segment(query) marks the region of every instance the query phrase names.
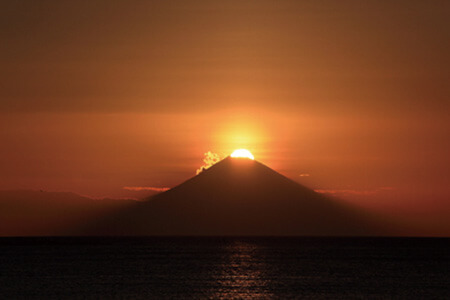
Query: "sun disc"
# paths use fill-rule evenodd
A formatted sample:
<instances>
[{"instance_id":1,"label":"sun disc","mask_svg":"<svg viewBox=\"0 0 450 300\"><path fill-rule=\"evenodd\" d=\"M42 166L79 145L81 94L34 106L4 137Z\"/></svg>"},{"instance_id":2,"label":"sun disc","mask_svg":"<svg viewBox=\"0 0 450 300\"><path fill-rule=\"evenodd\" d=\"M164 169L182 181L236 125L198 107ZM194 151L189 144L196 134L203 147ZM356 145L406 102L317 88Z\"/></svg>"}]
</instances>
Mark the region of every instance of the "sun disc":
<instances>
[{"instance_id":1,"label":"sun disc","mask_svg":"<svg viewBox=\"0 0 450 300\"><path fill-rule=\"evenodd\" d=\"M231 155L232 158L247 158L253 160L254 160L254 157L249 150L245 149L236 149Z\"/></svg>"}]
</instances>

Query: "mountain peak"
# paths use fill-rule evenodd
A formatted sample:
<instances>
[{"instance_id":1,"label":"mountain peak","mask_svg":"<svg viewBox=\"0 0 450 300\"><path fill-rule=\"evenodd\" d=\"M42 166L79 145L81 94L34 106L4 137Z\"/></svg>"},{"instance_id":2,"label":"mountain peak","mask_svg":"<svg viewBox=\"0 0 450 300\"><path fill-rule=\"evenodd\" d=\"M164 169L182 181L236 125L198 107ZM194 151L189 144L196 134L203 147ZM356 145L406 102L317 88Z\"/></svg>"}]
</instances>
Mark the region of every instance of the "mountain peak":
<instances>
[{"instance_id":1,"label":"mountain peak","mask_svg":"<svg viewBox=\"0 0 450 300\"><path fill-rule=\"evenodd\" d=\"M291 180L257 161L249 159L227 157L198 175L167 191L152 197L120 216L115 216L105 234L136 235L242 235L361 235L368 234L368 224L358 212Z\"/></svg>"},{"instance_id":2,"label":"mountain peak","mask_svg":"<svg viewBox=\"0 0 450 300\"><path fill-rule=\"evenodd\" d=\"M221 190L227 187L237 189L235 188L243 189L239 192L245 193L248 198L255 198L260 192L257 190L266 190L270 188L274 192L280 192L287 189L303 189L305 193L307 189L261 163L255 160L244 158L234 158L229 156L198 175L192 178L168 191L165 193L171 193L180 191L184 193L188 192L203 191L207 190L212 195L217 189ZM233 190L233 195L229 195L229 199L239 197L238 190ZM308 190L309 193L314 191Z\"/></svg>"}]
</instances>

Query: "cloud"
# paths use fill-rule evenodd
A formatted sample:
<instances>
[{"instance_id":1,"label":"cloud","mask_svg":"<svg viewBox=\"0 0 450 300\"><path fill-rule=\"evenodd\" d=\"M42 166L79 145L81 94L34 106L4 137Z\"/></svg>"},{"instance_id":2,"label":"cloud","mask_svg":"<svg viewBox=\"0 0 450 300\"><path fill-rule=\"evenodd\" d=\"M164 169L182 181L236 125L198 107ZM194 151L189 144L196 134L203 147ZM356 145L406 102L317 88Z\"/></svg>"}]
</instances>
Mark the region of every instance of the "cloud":
<instances>
[{"instance_id":1,"label":"cloud","mask_svg":"<svg viewBox=\"0 0 450 300\"><path fill-rule=\"evenodd\" d=\"M220 156L216 153L214 153L210 151L204 153L204 157L205 156L203 160L204 164L198 169L197 168L196 174L199 174L205 170L209 168L221 160Z\"/></svg>"},{"instance_id":2,"label":"cloud","mask_svg":"<svg viewBox=\"0 0 450 300\"><path fill-rule=\"evenodd\" d=\"M307 173L302 173L298 175L301 177L308 177L311 175Z\"/></svg>"},{"instance_id":3,"label":"cloud","mask_svg":"<svg viewBox=\"0 0 450 300\"><path fill-rule=\"evenodd\" d=\"M319 193L331 194L335 194L360 195L372 195L377 193L377 190L360 190L342 189L316 189L315 191Z\"/></svg>"},{"instance_id":4,"label":"cloud","mask_svg":"<svg viewBox=\"0 0 450 300\"><path fill-rule=\"evenodd\" d=\"M381 192L392 191L396 189L393 187L380 187L378 188L366 190L348 189L316 189L315 191L319 193L332 194L353 195L372 195L377 194Z\"/></svg>"},{"instance_id":5,"label":"cloud","mask_svg":"<svg viewBox=\"0 0 450 300\"><path fill-rule=\"evenodd\" d=\"M128 187L123 187L123 189L133 191L148 191L163 192L168 190L171 188L165 187L130 187L126 186Z\"/></svg>"}]
</instances>

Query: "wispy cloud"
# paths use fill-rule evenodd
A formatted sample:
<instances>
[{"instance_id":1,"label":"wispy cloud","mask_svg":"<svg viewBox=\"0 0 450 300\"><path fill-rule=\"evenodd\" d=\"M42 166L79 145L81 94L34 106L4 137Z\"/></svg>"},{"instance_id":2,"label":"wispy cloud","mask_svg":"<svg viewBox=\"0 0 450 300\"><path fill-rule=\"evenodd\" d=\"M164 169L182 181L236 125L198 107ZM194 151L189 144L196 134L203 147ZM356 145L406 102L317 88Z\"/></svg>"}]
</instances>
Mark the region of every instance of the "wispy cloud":
<instances>
[{"instance_id":1,"label":"wispy cloud","mask_svg":"<svg viewBox=\"0 0 450 300\"><path fill-rule=\"evenodd\" d=\"M299 177L308 177L311 175L307 173L301 173L300 175L299 173Z\"/></svg>"},{"instance_id":2,"label":"wispy cloud","mask_svg":"<svg viewBox=\"0 0 450 300\"><path fill-rule=\"evenodd\" d=\"M204 157L205 156L203 160L204 164L198 169L197 168L196 174L198 174L205 170L209 168L221 160L220 156L216 153L214 153L210 151L204 153Z\"/></svg>"},{"instance_id":3,"label":"wispy cloud","mask_svg":"<svg viewBox=\"0 0 450 300\"><path fill-rule=\"evenodd\" d=\"M377 190L361 190L343 189L316 189L315 191L319 193L331 194L335 194L360 195L372 195L377 193Z\"/></svg>"},{"instance_id":4,"label":"wispy cloud","mask_svg":"<svg viewBox=\"0 0 450 300\"><path fill-rule=\"evenodd\" d=\"M391 191L396 189L392 187L378 187L380 188L362 190L364 189L316 189L315 191L319 193L331 194L352 195L373 195L382 192Z\"/></svg>"},{"instance_id":5,"label":"wispy cloud","mask_svg":"<svg viewBox=\"0 0 450 300\"><path fill-rule=\"evenodd\" d=\"M171 188L165 187L130 187L126 186L128 187L123 187L123 189L133 191L148 191L163 192L168 190Z\"/></svg>"}]
</instances>

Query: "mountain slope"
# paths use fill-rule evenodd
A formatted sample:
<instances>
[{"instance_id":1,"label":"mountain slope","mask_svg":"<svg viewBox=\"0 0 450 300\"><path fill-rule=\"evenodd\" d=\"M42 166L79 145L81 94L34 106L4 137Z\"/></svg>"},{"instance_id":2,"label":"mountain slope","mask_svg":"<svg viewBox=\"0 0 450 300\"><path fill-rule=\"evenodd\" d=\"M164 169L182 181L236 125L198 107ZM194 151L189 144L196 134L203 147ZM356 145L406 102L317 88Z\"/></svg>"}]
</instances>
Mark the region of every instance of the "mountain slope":
<instances>
[{"instance_id":1,"label":"mountain slope","mask_svg":"<svg viewBox=\"0 0 450 300\"><path fill-rule=\"evenodd\" d=\"M228 157L207 170L170 190L152 197L133 208L116 216L105 223L97 226L98 233L120 235L362 235L373 234L373 228L361 213L298 184L256 161L245 159L237 159Z\"/></svg>"}]
</instances>

